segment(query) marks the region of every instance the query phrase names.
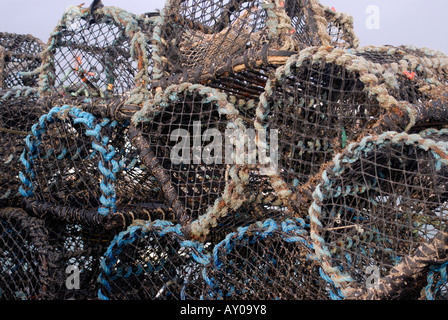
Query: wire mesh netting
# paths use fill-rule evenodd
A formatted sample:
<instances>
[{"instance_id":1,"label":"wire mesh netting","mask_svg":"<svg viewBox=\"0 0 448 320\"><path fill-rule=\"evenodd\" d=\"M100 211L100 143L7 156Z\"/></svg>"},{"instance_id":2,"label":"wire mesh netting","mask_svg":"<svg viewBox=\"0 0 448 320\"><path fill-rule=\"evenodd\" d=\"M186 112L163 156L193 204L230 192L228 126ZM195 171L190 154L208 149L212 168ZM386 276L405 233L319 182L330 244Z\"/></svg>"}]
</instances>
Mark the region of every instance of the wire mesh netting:
<instances>
[{"instance_id":1,"label":"wire mesh netting","mask_svg":"<svg viewBox=\"0 0 448 320\"><path fill-rule=\"evenodd\" d=\"M40 55L44 48L42 41L30 35L25 35L0 32L0 88L6 89L20 86L29 87L37 86L38 78L36 75L28 77L23 75L34 70L41 65L42 60Z\"/></svg>"}]
</instances>

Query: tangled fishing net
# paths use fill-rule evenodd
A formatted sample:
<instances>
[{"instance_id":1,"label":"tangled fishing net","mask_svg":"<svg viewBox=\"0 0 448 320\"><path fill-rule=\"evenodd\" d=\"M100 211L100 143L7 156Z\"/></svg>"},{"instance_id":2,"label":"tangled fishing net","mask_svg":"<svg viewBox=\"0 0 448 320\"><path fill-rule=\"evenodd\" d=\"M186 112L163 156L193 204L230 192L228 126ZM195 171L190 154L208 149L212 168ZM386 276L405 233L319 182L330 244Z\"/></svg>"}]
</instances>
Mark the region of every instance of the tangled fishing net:
<instances>
[{"instance_id":1,"label":"tangled fishing net","mask_svg":"<svg viewBox=\"0 0 448 320\"><path fill-rule=\"evenodd\" d=\"M94 1L90 7L74 6L67 8L45 44L29 35L0 34L0 299L207 300L448 299L448 230L447 226L448 166L448 57L439 51L411 46L359 46L352 17L313 0L168 0L163 10L138 15Z\"/></svg>"}]
</instances>

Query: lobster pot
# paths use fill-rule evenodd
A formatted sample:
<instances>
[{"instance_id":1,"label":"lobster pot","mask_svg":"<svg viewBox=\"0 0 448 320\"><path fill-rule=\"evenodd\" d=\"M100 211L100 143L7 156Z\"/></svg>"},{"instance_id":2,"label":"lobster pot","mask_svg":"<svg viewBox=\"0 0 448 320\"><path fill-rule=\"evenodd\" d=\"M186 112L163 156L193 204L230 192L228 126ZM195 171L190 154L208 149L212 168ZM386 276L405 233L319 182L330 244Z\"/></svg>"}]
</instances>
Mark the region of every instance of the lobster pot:
<instances>
[{"instance_id":1,"label":"lobster pot","mask_svg":"<svg viewBox=\"0 0 448 320\"><path fill-rule=\"evenodd\" d=\"M270 178L277 194L287 202L292 199L291 192L312 190L313 176L319 172L324 164L331 160L335 153L343 148L351 141L362 135L379 120L380 116L386 113L374 94L369 94L371 85L364 76L368 70L374 70L373 66L363 59L359 59L345 50L313 47L304 50L299 54L290 58L286 64L278 69L276 77L269 81L257 107L255 127L266 131L266 139L258 144L260 148L265 147L269 153L277 152L277 166Z\"/></svg>"},{"instance_id":2,"label":"lobster pot","mask_svg":"<svg viewBox=\"0 0 448 320\"><path fill-rule=\"evenodd\" d=\"M157 203L158 199L163 199L155 181L146 175L136 152L126 139L127 126L105 118L98 118L76 107L65 106L52 108L49 113L43 115L33 127L32 132L26 139L26 147L20 159L23 165L20 177L22 184L20 191L25 198L28 208L37 214L53 216L64 221L102 229L124 228L137 218L144 219L155 218L159 209L163 211L162 203Z\"/></svg>"},{"instance_id":3,"label":"lobster pot","mask_svg":"<svg viewBox=\"0 0 448 320\"><path fill-rule=\"evenodd\" d=\"M410 135L403 133L387 132L377 136L369 136L349 145L344 151L336 155L331 163L325 170L314 193L314 201L310 207L311 235L314 241L315 252L322 261L325 273L342 289L342 294L351 298L366 296L366 290L371 294L366 297L390 299L410 299L419 298L422 290L426 286L428 267L439 268L444 261L448 236L446 232L446 207L448 180L446 142L436 142L416 134ZM352 293L356 288L358 294Z\"/></svg>"},{"instance_id":4,"label":"lobster pot","mask_svg":"<svg viewBox=\"0 0 448 320\"><path fill-rule=\"evenodd\" d=\"M53 95L69 97L95 97L106 98L133 92L145 93L149 87L149 72L152 67L148 58L149 53L148 32L141 32L142 21L136 16L116 7L103 7L92 12L88 9L73 5L66 10L51 36L43 55L43 63L40 75L40 90L46 95Z\"/></svg>"},{"instance_id":5,"label":"lobster pot","mask_svg":"<svg viewBox=\"0 0 448 320\"><path fill-rule=\"evenodd\" d=\"M259 97L270 74L290 56L296 51L312 45L331 45L331 39L327 31L328 24L322 7L315 0L307 1L290 0L284 1L267 1L251 0L247 1L169 0L166 5L156 26L154 34L155 47L154 52L154 86L165 87L174 83L189 82L205 84L219 89L241 101L241 110L248 109L248 116L253 116L255 102Z\"/></svg>"},{"instance_id":6,"label":"lobster pot","mask_svg":"<svg viewBox=\"0 0 448 320\"><path fill-rule=\"evenodd\" d=\"M202 291L204 281L201 274L203 265L207 262L208 257L202 244L185 240L180 230L180 225L175 225L166 221L158 220L150 223L146 222L137 223L115 237L104 256L101 265L101 273L98 279L100 286L98 298L104 300L198 300L202 297Z\"/></svg>"},{"instance_id":7,"label":"lobster pot","mask_svg":"<svg viewBox=\"0 0 448 320\"><path fill-rule=\"evenodd\" d=\"M438 98L446 86L435 78L442 79L446 65L442 54L434 54L423 59L423 51L417 55L411 55L415 50L390 47L368 47L357 49L346 49L323 47L310 47L291 57L283 66L278 68L275 76L268 82L257 107L255 126L271 132L278 130L278 139L274 145L268 141L267 149L278 150L278 171L271 177L276 184L277 194L282 191L287 198L293 193L298 191L303 199L309 198L314 186L315 176L332 157L350 143L370 133L379 134L386 131L418 132L426 128L439 128L444 125L447 114L443 99ZM288 203L293 203L285 198Z\"/></svg>"},{"instance_id":8,"label":"lobster pot","mask_svg":"<svg viewBox=\"0 0 448 320\"><path fill-rule=\"evenodd\" d=\"M0 146L0 207L15 206L20 207L21 201L21 196L19 192L20 184L19 174L21 170L20 161L20 157L22 152L25 147L25 138L31 131L31 126L38 121L38 119L42 112L43 107L37 103L38 98L37 89L33 88L17 87L14 89L4 90L0 90L0 138L2 142Z\"/></svg>"},{"instance_id":9,"label":"lobster pot","mask_svg":"<svg viewBox=\"0 0 448 320\"><path fill-rule=\"evenodd\" d=\"M155 176L168 201L176 215L177 221L182 224L186 224L199 216L221 196L227 184L231 179L230 170L232 157L235 151L231 148L226 150L226 141L233 146L227 139L226 135L230 136L238 130L244 131L244 126L241 121L236 121L234 128L228 127L228 123L238 118L238 113L234 106L228 102L226 96L211 88L186 83L179 85L174 85L159 93L155 96L154 100L149 102L145 108L134 116L135 127L130 132L131 144L138 148L142 160L151 174Z\"/></svg>"},{"instance_id":10,"label":"lobster pot","mask_svg":"<svg viewBox=\"0 0 448 320\"><path fill-rule=\"evenodd\" d=\"M355 51L356 56L360 56L377 65L381 65L383 78L390 95L399 101L404 101L410 104L417 104L421 102L432 100L431 92L447 85L448 81L447 73L448 71L448 56L442 53L425 48L419 48L411 46L369 46L360 48Z\"/></svg>"},{"instance_id":11,"label":"lobster pot","mask_svg":"<svg viewBox=\"0 0 448 320\"><path fill-rule=\"evenodd\" d=\"M23 75L34 70L41 65L42 60L40 55L44 47L42 41L30 35L24 35L0 32L0 88L4 89L16 87L33 87L38 85L38 78L36 75L32 76L25 76Z\"/></svg>"},{"instance_id":12,"label":"lobster pot","mask_svg":"<svg viewBox=\"0 0 448 320\"><path fill-rule=\"evenodd\" d=\"M228 234L224 240L214 246L210 263L206 265L204 278L212 279L206 283L206 297L216 300L319 300L328 300L333 293L333 288L320 277L319 270L320 264L314 257L310 239L305 221L300 219L284 219L268 219L240 228Z\"/></svg>"},{"instance_id":13,"label":"lobster pot","mask_svg":"<svg viewBox=\"0 0 448 320\"><path fill-rule=\"evenodd\" d=\"M54 282L53 278L55 265L55 257L52 252L49 242L49 236L42 220L28 216L23 210L15 208L4 208L0 210L0 268L1 272L0 283L0 300L35 300L54 299Z\"/></svg>"}]
</instances>

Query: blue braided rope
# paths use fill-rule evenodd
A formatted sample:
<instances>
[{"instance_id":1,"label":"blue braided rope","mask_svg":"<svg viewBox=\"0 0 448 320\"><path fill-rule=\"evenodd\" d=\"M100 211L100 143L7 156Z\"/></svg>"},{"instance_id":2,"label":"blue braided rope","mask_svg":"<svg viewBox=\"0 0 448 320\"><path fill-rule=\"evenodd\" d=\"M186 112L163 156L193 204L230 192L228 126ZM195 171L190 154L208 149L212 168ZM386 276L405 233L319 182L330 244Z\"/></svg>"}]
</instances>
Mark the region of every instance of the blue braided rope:
<instances>
[{"instance_id":1,"label":"blue braided rope","mask_svg":"<svg viewBox=\"0 0 448 320\"><path fill-rule=\"evenodd\" d=\"M212 257L209 261L209 266L218 270L222 269L224 265L220 257L230 254L234 250L240 247L252 244L257 241L262 241L267 239L275 234L279 234L282 240L288 243L296 243L313 252L313 244L307 241L308 232L307 229L309 226L302 218L296 219L287 219L279 223L273 219L269 219L255 223L252 225L238 228L235 232L229 233L222 241L215 245L212 251ZM210 297L217 299L224 299L223 293L215 279L209 277L204 267L202 275L210 288L208 293ZM330 291L331 298L341 298L340 294ZM311 260L317 261L316 256L311 254L306 257Z\"/></svg>"},{"instance_id":2,"label":"blue braided rope","mask_svg":"<svg viewBox=\"0 0 448 320\"><path fill-rule=\"evenodd\" d=\"M102 286L97 293L100 300L107 300L110 298L106 295L110 294L112 289L109 281L117 279L121 277L128 277L131 275L139 275L143 270L141 266L137 266L137 271L132 270L132 268L128 269L126 274L115 268L120 255L124 248L132 244L138 240L152 234L157 237L164 237L168 235L175 235L179 243L181 248L189 248L193 260L200 265L204 266L208 264L210 259L208 253L206 252L204 244L195 241L185 240L181 231L181 225L172 223L164 220L157 220L152 222L148 221L142 224L130 226L128 229L115 236L103 257L100 264L102 271L98 277L98 281ZM146 272L149 276L153 270L151 266ZM180 296L184 296L184 292Z\"/></svg>"},{"instance_id":3,"label":"blue braided rope","mask_svg":"<svg viewBox=\"0 0 448 320\"><path fill-rule=\"evenodd\" d=\"M432 265L428 273L427 280L427 284L425 288L425 296L427 300L434 300L438 292L443 286L447 291L448 287L448 278L447 273L448 261L440 265ZM434 284L434 279L436 274L440 275L440 279Z\"/></svg>"},{"instance_id":4,"label":"blue braided rope","mask_svg":"<svg viewBox=\"0 0 448 320\"><path fill-rule=\"evenodd\" d=\"M100 124L93 115L78 108L65 105L61 107L54 107L46 114L40 117L39 121L31 127L31 134L25 138L26 147L21 155L20 160L25 168L19 175L22 185L19 190L22 196L26 198L34 196L34 187L31 181L36 175L33 169L35 164L34 161L38 156L43 134L47 132L49 124L66 121L65 114L70 117L74 124L83 124L88 130L84 131L87 137L92 138L92 145L93 151L87 158L92 158L98 154L99 155L98 168L103 177L99 184L102 194L99 200L101 205L98 209L99 214L105 216L111 213L116 213L116 193L114 181L116 180L116 174L122 169L122 165L113 159L115 152L114 148L110 145L108 137L101 137L101 129L110 123L106 118ZM60 160L68 155L65 147L57 158ZM47 156L51 154L55 150L48 150ZM77 151L75 158L80 155Z\"/></svg>"}]
</instances>

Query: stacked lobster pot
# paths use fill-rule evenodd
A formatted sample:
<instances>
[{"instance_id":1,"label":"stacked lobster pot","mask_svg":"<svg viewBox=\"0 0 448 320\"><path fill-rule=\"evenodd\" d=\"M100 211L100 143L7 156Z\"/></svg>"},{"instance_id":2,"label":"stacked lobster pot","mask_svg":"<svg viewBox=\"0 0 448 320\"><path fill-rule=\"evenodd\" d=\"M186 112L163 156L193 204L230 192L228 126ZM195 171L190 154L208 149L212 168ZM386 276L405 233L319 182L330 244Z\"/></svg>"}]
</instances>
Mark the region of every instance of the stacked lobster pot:
<instances>
[{"instance_id":1,"label":"stacked lobster pot","mask_svg":"<svg viewBox=\"0 0 448 320\"><path fill-rule=\"evenodd\" d=\"M410 46L369 46L360 48L351 16L320 4L317 0L168 0L162 12L137 15L95 1L91 7L73 6L65 11L40 56L40 65L20 71L20 81L5 74L5 46L0 47L0 84L13 83L0 97L2 113L0 134L17 134L20 139L6 143L1 160L0 265L6 274L0 278L0 299L154 299L158 300L297 299L447 299L448 236L446 220L448 189L448 132L446 128L448 93L448 57L441 52Z\"/></svg>"},{"instance_id":2,"label":"stacked lobster pot","mask_svg":"<svg viewBox=\"0 0 448 320\"><path fill-rule=\"evenodd\" d=\"M29 35L22 35L7 33L0 33L0 135L2 142L0 149L1 168L0 199L2 207L20 204L19 188L20 184L18 176L21 169L17 162L23 150L24 139L38 118L39 111L36 103L38 96L37 91L37 77L26 77L25 74L39 66L41 62L40 53L43 49L43 44L37 39Z\"/></svg>"},{"instance_id":3,"label":"stacked lobster pot","mask_svg":"<svg viewBox=\"0 0 448 320\"><path fill-rule=\"evenodd\" d=\"M38 103L37 76L25 76L41 64L40 54L44 46L41 41L29 35L22 35L7 33L0 33L0 136L1 140L0 153L0 219L1 253L0 263L2 274L0 281L0 299L18 300L30 297L37 299L50 299L54 290L51 279L51 269L55 261L48 244L48 233L39 219L31 217L22 209L22 197L19 191L21 186L20 175L21 169L20 160L25 144L25 139L31 131L33 124L37 122L42 110Z\"/></svg>"},{"instance_id":4,"label":"stacked lobster pot","mask_svg":"<svg viewBox=\"0 0 448 320\"><path fill-rule=\"evenodd\" d=\"M310 1L247 2L169 1L155 27L153 85L156 92L154 99L134 116L135 140L148 165L164 184L165 194L176 214L176 223L161 221L135 224L114 240L105 255L99 297L103 299L292 299L439 298L446 295L445 265L443 258L435 258L434 253L444 249L443 202L443 187L435 193L435 186L444 181L443 160L427 149L427 145L444 142L441 129L446 116L442 93L446 84L446 56L430 50L407 47L373 47L359 48L350 17ZM341 202L346 194L364 193L376 187L381 193L366 193L375 208L351 199L338 207L329 195L321 195L322 181L327 182L330 189L336 183L327 181L334 164L359 144L372 152L373 141L390 146L383 139L399 142L382 153L356 153L370 158L371 168L365 164L357 165L356 181L340 183L335 192ZM252 138L258 149L278 153L278 166L271 168L252 161L243 145L251 140L234 138L230 157L234 162L229 166L224 162L205 164L199 158L194 164L195 147L223 158L226 150L216 149L211 153L207 132L211 127L224 137L235 131L244 134L251 130L265 132L265 139ZM407 183L412 198L421 203L428 196L411 176L428 175L428 191L434 198L430 207L437 212L432 220L426 217L432 214L412 208L414 212L405 217L392 209L402 198L385 192L386 187L361 176L379 174L377 166L392 166L389 172L401 170L402 179L389 177L389 190L397 190ZM388 277L375 292L366 284L369 274L368 261L376 263L377 270ZM167 158L185 146L188 154L186 163ZM172 139L172 129L182 129L188 143L179 145L180 133ZM435 142L412 135L425 129ZM390 226L402 225L402 241L390 237L399 233ZM406 288L406 284L415 277L419 285ZM207 140L196 140L198 132L207 136ZM381 206L389 209L387 222ZM422 151L421 160L411 156ZM422 251L429 260L417 258ZM385 258L383 251L390 253L393 259ZM266 133L276 129L278 137ZM445 149L440 149L440 157L445 158ZM427 169L415 163L427 162ZM406 223L416 226L405 231ZM373 251L384 241L379 252Z\"/></svg>"},{"instance_id":5,"label":"stacked lobster pot","mask_svg":"<svg viewBox=\"0 0 448 320\"><path fill-rule=\"evenodd\" d=\"M328 10L315 1L168 1L154 28L152 57L154 62L152 81L155 94L133 118L131 141L139 149L142 160L158 181L176 217L175 222L159 221L135 224L114 240L105 255L99 297L105 299L159 299L226 298L220 283L213 283L215 267L205 272L205 267L214 264L209 254L239 228L253 224L254 236L266 228L269 236L269 223L278 228L264 248L257 241L254 245L267 252L271 244L294 242L296 232L304 237L303 247L291 248L292 261L303 262L305 270L311 244L304 220L297 221L285 213L286 208L265 176L259 174L257 165L246 166L248 158L240 154L247 142L238 138L238 134L256 131L255 123L257 106L266 85L277 69L300 50L311 45L334 45L340 48L357 46L357 37L353 34L352 19ZM270 292L268 288L258 296L253 294L261 288L255 286L245 294L246 298L274 297L294 298L329 297L328 284L321 285L318 264L310 262L317 274L309 273L316 287L308 292L305 284L301 293L293 293L292 284L282 293ZM242 241L240 246L252 245L256 239L248 231L246 240L251 239L250 243ZM260 268L259 273L268 272L274 265L267 263L265 269ZM235 287L235 283L223 281L223 285ZM263 259L263 250L254 259ZM267 227L258 224L266 219ZM283 271L291 268L286 262ZM231 296L237 299L239 293L235 292ZM246 250L236 245L235 250ZM280 276L281 268L275 273Z\"/></svg>"},{"instance_id":6,"label":"stacked lobster pot","mask_svg":"<svg viewBox=\"0 0 448 320\"><path fill-rule=\"evenodd\" d=\"M101 7L94 10L74 5L66 10L57 25L41 55L41 63L32 70L26 70L26 76L39 80L36 87L11 93L3 98L27 99L19 113L8 105L3 104L10 114L22 115L22 126L25 112L31 123L26 129L16 128L17 132L22 132L21 141L17 143L18 155L11 160L21 168L10 181L19 183L20 187L13 191L20 194L23 204L19 203L31 218L39 220L46 231L45 245L53 257L50 270L52 286L34 286L40 291L33 293L25 281L14 285L27 287L17 291L23 292L23 298L42 297L53 299L90 299L96 297L97 275L101 258L109 241L120 231L137 219L170 219L171 210L164 204L162 194L153 177L148 175L127 135L131 114L139 109L139 104L150 96L151 85L149 76L152 67L148 58L151 51L149 38L152 28L151 15L137 16L115 7ZM80 290L75 290L65 282L71 271L80 275L79 282L83 284ZM9 253L17 250L12 243L5 244ZM37 102L29 98L30 92L35 94ZM21 261L10 261L11 268ZM12 122L5 115L1 121Z\"/></svg>"},{"instance_id":7,"label":"stacked lobster pot","mask_svg":"<svg viewBox=\"0 0 448 320\"><path fill-rule=\"evenodd\" d=\"M154 32L154 85L162 89L171 84L186 82L198 83L216 88L226 93L238 107L242 115L252 117L256 102L268 79L278 66L283 65L289 57L298 51L309 46L328 45L347 47L356 47L359 42L353 32L353 21L348 17L329 14L327 9L314 0L298 1L271 0L267 1L254 0L244 1L188 1L174 0L167 2Z\"/></svg>"}]
</instances>

